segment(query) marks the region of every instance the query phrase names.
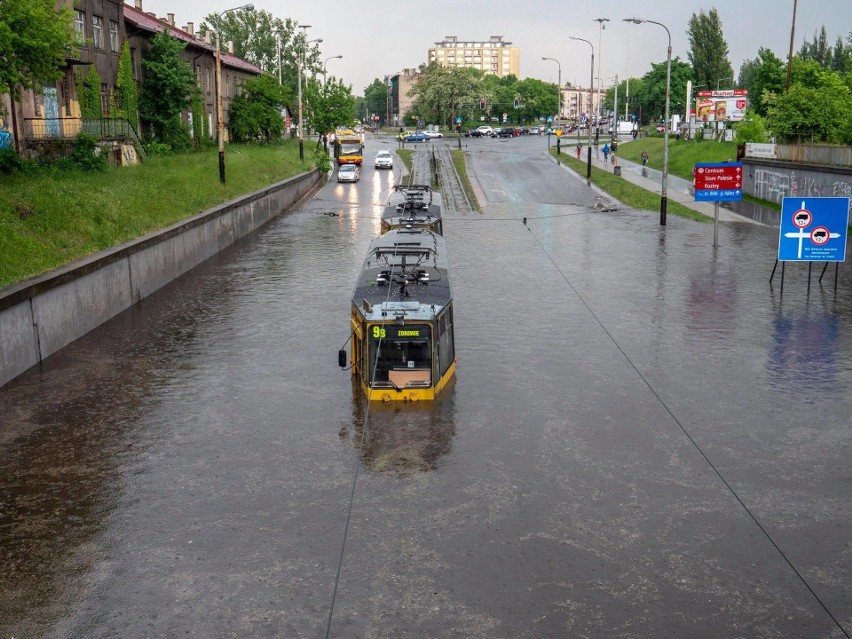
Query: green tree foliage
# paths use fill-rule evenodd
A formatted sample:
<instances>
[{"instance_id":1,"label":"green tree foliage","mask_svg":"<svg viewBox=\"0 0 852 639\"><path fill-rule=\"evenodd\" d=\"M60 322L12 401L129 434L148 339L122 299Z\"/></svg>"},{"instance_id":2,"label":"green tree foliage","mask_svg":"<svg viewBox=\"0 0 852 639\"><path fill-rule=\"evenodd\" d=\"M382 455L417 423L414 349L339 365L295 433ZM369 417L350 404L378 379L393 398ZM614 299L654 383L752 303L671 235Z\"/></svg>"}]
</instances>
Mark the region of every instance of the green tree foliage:
<instances>
[{"instance_id":1,"label":"green tree foliage","mask_svg":"<svg viewBox=\"0 0 852 639\"><path fill-rule=\"evenodd\" d=\"M692 14L687 32L689 38L690 48L688 55L688 59L692 67L696 84L705 86L711 89L715 89L718 82L729 78L733 83L734 72L728 58L728 46L723 35L721 21L715 8L712 8L706 15L702 9L698 15Z\"/></svg>"},{"instance_id":2,"label":"green tree foliage","mask_svg":"<svg viewBox=\"0 0 852 639\"><path fill-rule=\"evenodd\" d=\"M139 102L141 119L152 126L155 138L174 147L182 147L189 144L188 130L180 124L180 114L189 108L193 95L198 91L190 65L180 55L186 45L163 31L152 38L151 47L142 61L144 76L143 91Z\"/></svg>"},{"instance_id":3,"label":"green tree foliage","mask_svg":"<svg viewBox=\"0 0 852 639\"><path fill-rule=\"evenodd\" d=\"M20 88L31 89L37 87L40 83L61 78L68 51L76 41L70 9L58 6L54 0L0 0L0 87L7 88L15 99L19 99Z\"/></svg>"},{"instance_id":4,"label":"green tree foliage","mask_svg":"<svg viewBox=\"0 0 852 639\"><path fill-rule=\"evenodd\" d=\"M81 75L77 75L76 84L81 113L81 117L86 118L99 118L103 117L101 100L100 98L101 82L98 72L94 65L90 65Z\"/></svg>"},{"instance_id":5,"label":"green tree foliage","mask_svg":"<svg viewBox=\"0 0 852 639\"><path fill-rule=\"evenodd\" d=\"M764 119L752 109L748 109L745 113L742 121L734 125L736 133L736 141L738 144L753 143L765 143L769 141L769 137Z\"/></svg>"},{"instance_id":6,"label":"green tree foliage","mask_svg":"<svg viewBox=\"0 0 852 639\"><path fill-rule=\"evenodd\" d=\"M657 64L652 64L652 69L643 76L641 85L638 94L642 110L643 121L657 121L663 119L665 108L666 76L667 62L662 62ZM674 106L686 93L686 85L689 80L694 80L692 66L682 61L678 58L674 58L671 63L670 112L676 113Z\"/></svg>"},{"instance_id":7,"label":"green tree foliage","mask_svg":"<svg viewBox=\"0 0 852 639\"><path fill-rule=\"evenodd\" d=\"M323 136L333 131L340 125L349 125L355 120L355 100L351 94L351 89L331 75L325 85L314 81L308 85L306 94L307 112L312 128Z\"/></svg>"},{"instance_id":8,"label":"green tree foliage","mask_svg":"<svg viewBox=\"0 0 852 639\"><path fill-rule=\"evenodd\" d=\"M364 89L364 97L369 113L379 115L382 122L387 122L388 96L388 88L380 79L376 78L371 84Z\"/></svg>"},{"instance_id":9,"label":"green tree foliage","mask_svg":"<svg viewBox=\"0 0 852 639\"><path fill-rule=\"evenodd\" d=\"M748 97L751 108L759 115L766 116L767 105L764 96L764 92L777 93L783 91L786 85L786 72L785 63L780 59L769 49L761 47L756 58L752 60L745 60L740 70L738 86L748 90Z\"/></svg>"},{"instance_id":10,"label":"green tree foliage","mask_svg":"<svg viewBox=\"0 0 852 639\"><path fill-rule=\"evenodd\" d=\"M128 42L124 41L119 59L119 64L115 89L117 97L119 116L128 120L134 129L138 129L138 94L137 85L133 75L132 64Z\"/></svg>"},{"instance_id":11,"label":"green tree foliage","mask_svg":"<svg viewBox=\"0 0 852 639\"><path fill-rule=\"evenodd\" d=\"M483 85L484 74L480 71L470 68L446 68L434 62L427 66L421 65L421 78L408 92L409 97L414 98L412 110L426 122L446 124L452 126L453 118L461 114L472 114L474 110L473 104L478 104L480 98L484 98L490 103L494 103L494 94Z\"/></svg>"},{"instance_id":12,"label":"green tree foliage","mask_svg":"<svg viewBox=\"0 0 852 639\"><path fill-rule=\"evenodd\" d=\"M287 92L269 75L264 74L246 81L240 94L235 97L229 109L229 131L234 141L257 141L268 142L281 138L284 121L280 111L287 97Z\"/></svg>"},{"instance_id":13,"label":"green tree foliage","mask_svg":"<svg viewBox=\"0 0 852 639\"><path fill-rule=\"evenodd\" d=\"M794 58L793 79L789 92L765 93L768 108L766 120L769 129L782 140L790 142L852 142L849 138L852 118L852 91L848 82L839 74L823 67L816 61L802 61Z\"/></svg>"},{"instance_id":14,"label":"green tree foliage","mask_svg":"<svg viewBox=\"0 0 852 639\"><path fill-rule=\"evenodd\" d=\"M556 113L558 96L556 84L532 78L527 78L516 83L513 88L520 101L520 108L517 113L520 123L534 122L543 117Z\"/></svg>"}]
</instances>

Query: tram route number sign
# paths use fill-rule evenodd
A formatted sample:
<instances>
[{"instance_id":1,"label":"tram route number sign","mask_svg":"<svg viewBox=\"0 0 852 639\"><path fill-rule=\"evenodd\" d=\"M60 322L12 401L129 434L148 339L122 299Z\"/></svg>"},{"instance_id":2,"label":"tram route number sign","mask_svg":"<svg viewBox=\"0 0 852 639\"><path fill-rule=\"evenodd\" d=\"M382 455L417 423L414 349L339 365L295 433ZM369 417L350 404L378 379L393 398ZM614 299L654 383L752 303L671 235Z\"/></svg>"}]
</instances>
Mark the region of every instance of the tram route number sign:
<instances>
[{"instance_id":1,"label":"tram route number sign","mask_svg":"<svg viewBox=\"0 0 852 639\"><path fill-rule=\"evenodd\" d=\"M782 202L782 206L778 254L778 261L826 261L841 262L845 261L849 215L850 197L785 197Z\"/></svg>"},{"instance_id":2,"label":"tram route number sign","mask_svg":"<svg viewBox=\"0 0 852 639\"><path fill-rule=\"evenodd\" d=\"M694 172L694 183L695 201L738 201L742 199L742 163L700 163L695 165Z\"/></svg>"}]
</instances>

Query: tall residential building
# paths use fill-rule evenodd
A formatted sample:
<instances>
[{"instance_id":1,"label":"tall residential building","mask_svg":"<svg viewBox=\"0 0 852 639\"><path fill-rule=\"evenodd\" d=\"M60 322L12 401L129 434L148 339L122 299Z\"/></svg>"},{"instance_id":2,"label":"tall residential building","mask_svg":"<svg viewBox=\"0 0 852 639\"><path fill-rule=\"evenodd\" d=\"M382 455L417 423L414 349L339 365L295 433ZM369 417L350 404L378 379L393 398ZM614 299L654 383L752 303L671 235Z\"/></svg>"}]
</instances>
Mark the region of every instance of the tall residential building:
<instances>
[{"instance_id":1,"label":"tall residential building","mask_svg":"<svg viewBox=\"0 0 852 639\"><path fill-rule=\"evenodd\" d=\"M579 118L588 113L594 112L593 104L596 104L597 94L592 95L594 99L590 99L588 88L566 86L562 88L562 117L573 119Z\"/></svg>"},{"instance_id":2,"label":"tall residential building","mask_svg":"<svg viewBox=\"0 0 852 639\"><path fill-rule=\"evenodd\" d=\"M445 36L444 40L435 43L435 47L429 49L428 63L436 62L444 67L472 67L487 73L503 77L511 74L520 77L520 51L518 47L513 47L511 42L504 41L502 36L491 36L488 41L460 41L457 36Z\"/></svg>"}]
</instances>

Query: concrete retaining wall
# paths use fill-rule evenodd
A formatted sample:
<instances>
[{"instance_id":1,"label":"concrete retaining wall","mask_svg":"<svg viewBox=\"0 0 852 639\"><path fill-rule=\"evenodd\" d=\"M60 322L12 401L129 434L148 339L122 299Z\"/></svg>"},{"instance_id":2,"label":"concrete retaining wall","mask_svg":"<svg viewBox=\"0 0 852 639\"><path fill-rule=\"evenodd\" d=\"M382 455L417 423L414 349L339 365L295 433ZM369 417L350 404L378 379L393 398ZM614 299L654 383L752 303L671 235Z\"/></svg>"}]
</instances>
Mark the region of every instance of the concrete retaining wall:
<instances>
[{"instance_id":1,"label":"concrete retaining wall","mask_svg":"<svg viewBox=\"0 0 852 639\"><path fill-rule=\"evenodd\" d=\"M184 221L118 247L101 252L35 279L0 290L0 386L202 262L242 237L270 221L321 184L322 174L314 170L211 209Z\"/></svg>"},{"instance_id":2,"label":"concrete retaining wall","mask_svg":"<svg viewBox=\"0 0 852 639\"><path fill-rule=\"evenodd\" d=\"M784 197L852 197L852 169L845 167L834 167L749 158L744 158L743 163L744 167L743 186L744 192L758 198L781 204Z\"/></svg>"}]
</instances>

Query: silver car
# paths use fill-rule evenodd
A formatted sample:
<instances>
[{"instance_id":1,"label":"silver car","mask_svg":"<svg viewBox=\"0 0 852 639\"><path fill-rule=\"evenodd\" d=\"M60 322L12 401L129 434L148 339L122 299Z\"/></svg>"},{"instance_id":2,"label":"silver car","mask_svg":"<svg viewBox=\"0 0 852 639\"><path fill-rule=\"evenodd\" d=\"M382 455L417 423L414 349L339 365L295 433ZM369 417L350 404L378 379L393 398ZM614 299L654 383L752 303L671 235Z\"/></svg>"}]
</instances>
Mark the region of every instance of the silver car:
<instances>
[{"instance_id":1,"label":"silver car","mask_svg":"<svg viewBox=\"0 0 852 639\"><path fill-rule=\"evenodd\" d=\"M376 153L375 164L375 168L378 169L384 168L391 169L393 168L393 158L392 154L388 151L383 150Z\"/></svg>"},{"instance_id":2,"label":"silver car","mask_svg":"<svg viewBox=\"0 0 852 639\"><path fill-rule=\"evenodd\" d=\"M353 164L344 164L339 167L337 182L358 182L360 177L357 165Z\"/></svg>"}]
</instances>

